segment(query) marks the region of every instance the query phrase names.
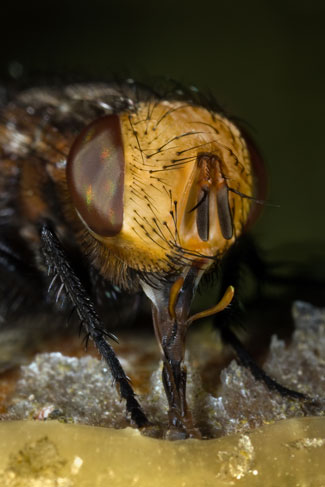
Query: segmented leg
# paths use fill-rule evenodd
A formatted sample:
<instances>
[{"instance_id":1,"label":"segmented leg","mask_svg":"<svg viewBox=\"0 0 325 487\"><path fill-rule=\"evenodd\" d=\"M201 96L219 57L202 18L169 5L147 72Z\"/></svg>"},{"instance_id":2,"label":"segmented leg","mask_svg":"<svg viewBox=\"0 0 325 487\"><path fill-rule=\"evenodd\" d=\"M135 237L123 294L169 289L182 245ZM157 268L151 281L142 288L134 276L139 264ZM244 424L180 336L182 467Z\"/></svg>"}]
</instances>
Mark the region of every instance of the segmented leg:
<instances>
[{"instance_id":1,"label":"segmented leg","mask_svg":"<svg viewBox=\"0 0 325 487\"><path fill-rule=\"evenodd\" d=\"M199 267L186 269L184 276L174 276L168 281L142 282L143 290L152 302L152 314L155 333L160 348L163 365L162 379L169 405L169 429L165 436L171 439L180 439L188 437L200 437L200 433L194 424L191 412L186 402L186 369L184 365L185 341L189 324L188 320L190 308L194 293L202 273Z\"/></svg>"},{"instance_id":2,"label":"segmented leg","mask_svg":"<svg viewBox=\"0 0 325 487\"><path fill-rule=\"evenodd\" d=\"M189 436L194 437L198 437L198 432L194 426L192 416L187 404L186 397L186 368L183 363L185 347L185 339L187 328L186 323L170 317L166 308L161 307L160 309L153 308L153 319L156 336L161 349L163 364L162 379L169 405L169 430L168 437L178 439Z\"/></svg>"},{"instance_id":3,"label":"segmented leg","mask_svg":"<svg viewBox=\"0 0 325 487\"><path fill-rule=\"evenodd\" d=\"M57 275L64 287L66 293L74 306L84 328L107 363L111 371L113 378L119 386L119 390L122 398L126 400L126 409L130 414L132 419L138 427L143 427L149 423L140 405L136 399L133 389L113 349L106 341L107 332L103 331L104 327L98 316L93 303L86 292L81 282L71 267L68 261L65 253L57 237L47 224L43 224L41 231L41 237L43 245L42 250L47 264L52 274Z\"/></svg>"},{"instance_id":4,"label":"segmented leg","mask_svg":"<svg viewBox=\"0 0 325 487\"><path fill-rule=\"evenodd\" d=\"M291 397L295 399L307 399L306 395L297 391L292 390L280 384L276 381L267 375L265 371L260 367L257 364L239 340L232 331L228 328L224 328L222 331L222 336L226 343L230 344L233 347L242 366L249 369L256 380L261 381L266 385L269 390L278 392L281 396L286 397Z\"/></svg>"},{"instance_id":5,"label":"segmented leg","mask_svg":"<svg viewBox=\"0 0 325 487\"><path fill-rule=\"evenodd\" d=\"M247 237L243 237L231 250L224 261L223 272L226 280L225 287L230 283L235 287L236 293L229 309L217 315L214 319L215 327L219 329L225 342L232 346L236 353L240 363L245 367L249 369L256 380L264 382L268 389L272 391L277 391L282 397L291 397L297 399L308 399L304 394L285 387L267 375L265 371L258 365L243 345L229 327L241 318L242 311L242 307L239 299L241 283L241 268L243 264L249 269L256 278L259 284L267 281L268 275L267 265L263 262L255 245L251 238Z\"/></svg>"}]
</instances>

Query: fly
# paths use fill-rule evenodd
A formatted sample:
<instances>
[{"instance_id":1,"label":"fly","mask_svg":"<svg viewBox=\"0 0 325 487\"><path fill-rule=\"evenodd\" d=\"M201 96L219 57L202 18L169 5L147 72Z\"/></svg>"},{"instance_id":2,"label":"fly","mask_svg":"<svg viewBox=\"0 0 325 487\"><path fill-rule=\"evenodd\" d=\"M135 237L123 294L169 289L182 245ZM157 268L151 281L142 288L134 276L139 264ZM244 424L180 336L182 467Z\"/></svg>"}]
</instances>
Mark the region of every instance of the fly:
<instances>
[{"instance_id":1,"label":"fly","mask_svg":"<svg viewBox=\"0 0 325 487\"><path fill-rule=\"evenodd\" d=\"M216 266L256 217L256 206L252 203L263 196L263 167L251 140L217 107L211 107L194 92L158 94L133 82L117 84L89 84L61 87L29 89L18 94L2 107L0 128L1 166L0 184L1 266L5 273L18 272L22 275L30 265L28 276L44 296L44 275L50 274L50 287L55 283L59 289L57 297L64 291L85 330L107 363L133 422L140 428L150 424L109 341L116 338L105 329L96 308L96 285L90 295L77 264L72 265L71 256L76 251L89 271L111 286L131 293L142 290L151 301L153 324L163 363L163 382L169 405L169 430L184 438L200 436L186 402L186 371L183 364L187 330L194 320L221 312L232 302L235 292L234 286L228 286L221 300L210 309L191 315L191 304L202 276ZM18 253L11 251L13 239Z\"/></svg>"}]
</instances>

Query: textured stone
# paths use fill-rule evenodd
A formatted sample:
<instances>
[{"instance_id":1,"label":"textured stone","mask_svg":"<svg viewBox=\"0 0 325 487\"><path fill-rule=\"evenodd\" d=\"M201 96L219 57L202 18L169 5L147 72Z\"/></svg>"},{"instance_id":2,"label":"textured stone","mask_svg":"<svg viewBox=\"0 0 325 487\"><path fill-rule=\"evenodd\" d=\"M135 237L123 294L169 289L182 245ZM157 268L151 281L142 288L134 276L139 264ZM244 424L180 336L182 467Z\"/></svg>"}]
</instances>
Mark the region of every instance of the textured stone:
<instances>
[{"instance_id":1,"label":"textured stone","mask_svg":"<svg viewBox=\"0 0 325 487\"><path fill-rule=\"evenodd\" d=\"M296 324L296 329L288 346L273 336L269 354L264 365L265 371L283 385L304 393L310 397L310 401L300 401L281 397L278 393L268 390L264 384L255 380L249 371L233 361L221 373L221 384L213 395L205 390L198 372L189 355L186 360L188 375L187 397L197 424L205 437L209 438L238 433L246 433L255 428L271 422L294 417L324 415L325 401L322 397L325 379L325 311L300 302L294 305L293 312ZM3 415L3 419L20 419L33 418L38 419L59 418L65 421L85 424L119 428L124 428L128 423L125 413L125 404L120 399L104 362L91 357L73 358L64 356L59 353L44 353L36 356L35 360L27 366L22 366L22 373L7 413ZM152 374L149 391L138 396L151 422L158 426L156 435L160 436L167 427L167 403L161 380L161 364ZM128 374L132 369L130 362L122 360ZM131 353L130 360L135 360Z\"/></svg>"}]
</instances>

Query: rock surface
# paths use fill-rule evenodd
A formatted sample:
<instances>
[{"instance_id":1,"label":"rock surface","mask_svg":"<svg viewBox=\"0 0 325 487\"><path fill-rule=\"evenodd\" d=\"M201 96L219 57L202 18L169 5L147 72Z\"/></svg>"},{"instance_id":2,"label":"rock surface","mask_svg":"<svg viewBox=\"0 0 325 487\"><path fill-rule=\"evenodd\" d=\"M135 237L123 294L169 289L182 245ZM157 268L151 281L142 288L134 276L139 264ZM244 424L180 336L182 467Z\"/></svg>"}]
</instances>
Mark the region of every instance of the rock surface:
<instances>
[{"instance_id":1,"label":"rock surface","mask_svg":"<svg viewBox=\"0 0 325 487\"><path fill-rule=\"evenodd\" d=\"M248 370L233 361L221 373L221 383L213 395L205 390L198 372L189 354L187 358L188 381L187 396L197 424L205 438L213 438L236 433L246 433L255 428L274 421L303 416L322 416L325 410L325 310L300 302L294 304L293 312L296 326L291 342L288 346L274 336L264 368L270 376L285 386L303 393L312 398L307 401L284 398L274 391L269 391L263 383L257 382ZM21 375L15 392L12 396L6 413L2 415L2 419L60 419L66 422L118 428L124 428L129 424L125 414L125 404L120 399L104 362L90 356L78 358L64 356L60 353L41 353L30 364L22 367ZM149 392L139 391L139 399L152 423L159 425L160 431L156 436L161 436L167 425L167 404L161 380L161 364L151 375ZM131 369L132 356L129 361L122 361L128 374Z\"/></svg>"}]
</instances>

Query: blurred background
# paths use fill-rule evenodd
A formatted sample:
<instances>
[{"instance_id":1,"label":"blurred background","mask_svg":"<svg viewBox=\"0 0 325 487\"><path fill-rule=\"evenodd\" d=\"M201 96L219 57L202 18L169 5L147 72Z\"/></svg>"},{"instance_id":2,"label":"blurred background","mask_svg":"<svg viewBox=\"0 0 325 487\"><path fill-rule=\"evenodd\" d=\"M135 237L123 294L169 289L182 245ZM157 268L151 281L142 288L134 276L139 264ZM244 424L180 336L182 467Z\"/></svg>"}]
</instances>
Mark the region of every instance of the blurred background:
<instances>
[{"instance_id":1,"label":"blurred background","mask_svg":"<svg viewBox=\"0 0 325 487\"><path fill-rule=\"evenodd\" d=\"M152 2L137 0L104 1L94 0L90 2L69 0L64 3L40 0L23 4L9 3L2 7L1 52L1 79L25 77L36 73L69 74L101 79L116 74L146 81L159 76L170 77L213 93L226 110L248 122L254 137L264 154L269 174L269 200L281 207L267 207L254 232L258 241L271 255L294 259L304 263L313 261L315 272L325 272L324 260L325 252L324 200L325 162L324 114L325 68L325 3L321 1L278 0L212 1L205 0L180 2L167 0Z\"/></svg>"}]
</instances>

